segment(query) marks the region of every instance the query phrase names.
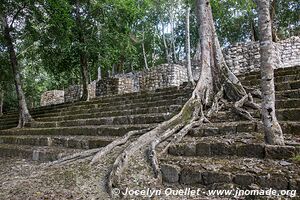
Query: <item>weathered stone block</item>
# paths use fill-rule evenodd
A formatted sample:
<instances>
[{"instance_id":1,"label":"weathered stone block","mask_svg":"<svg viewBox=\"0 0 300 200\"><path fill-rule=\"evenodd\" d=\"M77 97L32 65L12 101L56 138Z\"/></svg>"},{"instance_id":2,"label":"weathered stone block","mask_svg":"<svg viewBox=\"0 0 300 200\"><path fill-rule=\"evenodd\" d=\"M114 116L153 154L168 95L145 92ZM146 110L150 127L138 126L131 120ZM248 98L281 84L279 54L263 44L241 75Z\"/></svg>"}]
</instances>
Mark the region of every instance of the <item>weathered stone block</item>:
<instances>
[{"instance_id":1,"label":"weathered stone block","mask_svg":"<svg viewBox=\"0 0 300 200\"><path fill-rule=\"evenodd\" d=\"M255 177L253 175L247 174L239 174L235 175L235 176L233 180L234 182L235 183L241 186L246 187L250 185L255 182Z\"/></svg>"},{"instance_id":2,"label":"weathered stone block","mask_svg":"<svg viewBox=\"0 0 300 200\"><path fill-rule=\"evenodd\" d=\"M236 153L236 146L234 145L229 145L225 143L212 143L211 146L211 154L214 155L220 156L233 155Z\"/></svg>"},{"instance_id":3,"label":"weathered stone block","mask_svg":"<svg viewBox=\"0 0 300 200\"><path fill-rule=\"evenodd\" d=\"M209 127L205 129L204 130L204 135L207 136L211 136L218 135L220 133L219 128L213 127Z\"/></svg>"},{"instance_id":4,"label":"weathered stone block","mask_svg":"<svg viewBox=\"0 0 300 200\"><path fill-rule=\"evenodd\" d=\"M279 174L272 174L274 175L266 176L261 176L257 177L257 181L258 185L259 185L263 188L270 188L274 189L283 190L288 189L289 183L288 179L283 175Z\"/></svg>"},{"instance_id":5,"label":"weathered stone block","mask_svg":"<svg viewBox=\"0 0 300 200\"><path fill-rule=\"evenodd\" d=\"M265 152L264 145L260 144L247 144L243 145L240 145L236 147L237 149L237 154L238 156L247 157L264 158L265 156Z\"/></svg>"},{"instance_id":6,"label":"weathered stone block","mask_svg":"<svg viewBox=\"0 0 300 200\"><path fill-rule=\"evenodd\" d=\"M40 101L41 106L55 105L58 104L64 103L65 99L64 101L64 91L62 90L51 90L53 91L48 91L43 93L41 96L41 103Z\"/></svg>"},{"instance_id":7,"label":"weathered stone block","mask_svg":"<svg viewBox=\"0 0 300 200\"><path fill-rule=\"evenodd\" d=\"M237 132L252 132L256 130L256 125L254 124L238 124L237 127Z\"/></svg>"},{"instance_id":8,"label":"weathered stone block","mask_svg":"<svg viewBox=\"0 0 300 200\"><path fill-rule=\"evenodd\" d=\"M180 183L183 184L203 184L201 172L198 170L196 170L188 168L184 168L181 172L180 177Z\"/></svg>"},{"instance_id":9,"label":"weathered stone block","mask_svg":"<svg viewBox=\"0 0 300 200\"><path fill-rule=\"evenodd\" d=\"M194 144L180 144L176 145L170 146L168 150L169 154L179 156L195 156L196 154L196 145Z\"/></svg>"},{"instance_id":10,"label":"weathered stone block","mask_svg":"<svg viewBox=\"0 0 300 200\"><path fill-rule=\"evenodd\" d=\"M134 79L126 77L111 77L113 78L109 78L103 79L98 81L96 85L96 96L112 95L119 94L123 94L136 92L135 91Z\"/></svg>"},{"instance_id":11,"label":"weathered stone block","mask_svg":"<svg viewBox=\"0 0 300 200\"><path fill-rule=\"evenodd\" d=\"M196 146L196 155L199 156L210 156L211 154L211 147L209 143L198 143Z\"/></svg>"},{"instance_id":12,"label":"weathered stone block","mask_svg":"<svg viewBox=\"0 0 300 200\"><path fill-rule=\"evenodd\" d=\"M179 181L179 179L180 167L179 167L175 165L174 165L165 164L161 165L161 170L163 181L167 182L168 183L175 183Z\"/></svg>"},{"instance_id":13,"label":"weathered stone block","mask_svg":"<svg viewBox=\"0 0 300 200\"><path fill-rule=\"evenodd\" d=\"M231 174L223 172L205 172L202 174L203 182L206 185L210 185L216 183L231 183L232 181L232 179Z\"/></svg>"},{"instance_id":14,"label":"weathered stone block","mask_svg":"<svg viewBox=\"0 0 300 200\"><path fill-rule=\"evenodd\" d=\"M294 157L296 153L296 148L292 146L280 146L270 145L266 145L265 150L266 159L267 158L274 159L280 159L278 160L284 159L288 159Z\"/></svg>"}]
</instances>

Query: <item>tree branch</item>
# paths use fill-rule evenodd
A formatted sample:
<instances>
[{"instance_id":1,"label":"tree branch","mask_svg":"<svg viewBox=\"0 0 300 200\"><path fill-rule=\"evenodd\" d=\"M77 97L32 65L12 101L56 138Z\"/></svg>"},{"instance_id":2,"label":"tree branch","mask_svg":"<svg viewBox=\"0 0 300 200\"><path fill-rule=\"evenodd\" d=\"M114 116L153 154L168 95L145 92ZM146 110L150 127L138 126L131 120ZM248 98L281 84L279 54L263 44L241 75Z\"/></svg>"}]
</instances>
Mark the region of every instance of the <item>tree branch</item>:
<instances>
[{"instance_id":1,"label":"tree branch","mask_svg":"<svg viewBox=\"0 0 300 200\"><path fill-rule=\"evenodd\" d=\"M19 8L13 17L13 18L9 26L10 29L14 28L13 27L13 25L16 19L22 10L26 7L26 3L24 3L22 7Z\"/></svg>"}]
</instances>

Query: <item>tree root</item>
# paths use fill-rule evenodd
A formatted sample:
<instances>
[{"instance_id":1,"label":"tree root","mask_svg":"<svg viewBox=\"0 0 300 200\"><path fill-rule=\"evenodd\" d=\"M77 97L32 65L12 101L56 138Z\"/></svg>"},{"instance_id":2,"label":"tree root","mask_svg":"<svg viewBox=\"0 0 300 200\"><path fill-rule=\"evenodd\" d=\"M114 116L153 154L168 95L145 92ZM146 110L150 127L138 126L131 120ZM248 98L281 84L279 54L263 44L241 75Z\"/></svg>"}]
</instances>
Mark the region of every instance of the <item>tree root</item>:
<instances>
[{"instance_id":1,"label":"tree root","mask_svg":"<svg viewBox=\"0 0 300 200\"><path fill-rule=\"evenodd\" d=\"M173 135L174 133L182 128L182 124L179 124L173 128L164 132L160 137L151 142L151 143L148 148L147 154L149 162L153 170L154 174L154 178L156 178L160 177L160 169L157 158L156 150L155 150L157 146L158 145Z\"/></svg>"},{"instance_id":2,"label":"tree root","mask_svg":"<svg viewBox=\"0 0 300 200\"><path fill-rule=\"evenodd\" d=\"M127 134L120 138L114 141L105 147L100 150L93 158L91 162L91 166L92 165L98 162L105 156L115 148L116 147L125 144L131 137L143 134L151 129L149 128L150 129L146 129L131 131L127 133Z\"/></svg>"},{"instance_id":3,"label":"tree root","mask_svg":"<svg viewBox=\"0 0 300 200\"><path fill-rule=\"evenodd\" d=\"M235 112L245 118L251 121L257 121L247 110L243 109L243 106L246 105L255 109L259 109L259 105L258 105L255 103L254 103L251 93L247 94L242 98L239 101L235 102L233 107Z\"/></svg>"},{"instance_id":4,"label":"tree root","mask_svg":"<svg viewBox=\"0 0 300 200\"><path fill-rule=\"evenodd\" d=\"M191 97L183 107L179 114L176 115L169 120L164 122L156 127L156 128L144 134L138 138L123 150L123 151L117 158L114 163L111 171L108 178L108 182L107 186L109 195L112 195L112 189L118 186L122 173L128 165L128 161L134 154L136 152L141 149L149 148L150 145L150 151L148 151L149 160L154 170L155 177L159 177L159 169L157 160L156 155L155 148L158 144L171 136L179 130L184 126L194 120L199 107L199 101Z\"/></svg>"},{"instance_id":5,"label":"tree root","mask_svg":"<svg viewBox=\"0 0 300 200\"><path fill-rule=\"evenodd\" d=\"M77 153L70 156L67 156L63 158L53 162L49 163L48 166L59 166L64 165L68 163L74 162L80 160L88 158L93 156L100 151L101 151L102 148L96 148L98 149L93 149L82 152Z\"/></svg>"}]
</instances>

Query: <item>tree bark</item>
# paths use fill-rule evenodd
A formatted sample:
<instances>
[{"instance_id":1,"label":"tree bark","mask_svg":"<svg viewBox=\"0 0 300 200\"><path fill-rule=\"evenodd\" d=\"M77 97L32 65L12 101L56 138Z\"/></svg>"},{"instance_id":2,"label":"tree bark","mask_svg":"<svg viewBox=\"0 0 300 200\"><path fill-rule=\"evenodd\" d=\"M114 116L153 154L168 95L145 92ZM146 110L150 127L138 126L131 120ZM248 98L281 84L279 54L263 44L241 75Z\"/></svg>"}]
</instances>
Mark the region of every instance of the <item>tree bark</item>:
<instances>
[{"instance_id":1,"label":"tree bark","mask_svg":"<svg viewBox=\"0 0 300 200\"><path fill-rule=\"evenodd\" d=\"M142 43L142 48L144 60L144 67L147 71L149 69L148 64L146 52L145 47L145 34L143 30L142 36L143 36L142 41L141 45Z\"/></svg>"},{"instance_id":2,"label":"tree bark","mask_svg":"<svg viewBox=\"0 0 300 200\"><path fill-rule=\"evenodd\" d=\"M4 115L3 114L3 106L4 96L4 92L2 88L1 87L0 85L0 116Z\"/></svg>"},{"instance_id":3,"label":"tree bark","mask_svg":"<svg viewBox=\"0 0 300 200\"><path fill-rule=\"evenodd\" d=\"M170 16L171 32L171 49L172 47L171 51L173 55L173 62L175 63L179 62L178 61L176 53L175 37L174 32L174 1L171 1L171 7Z\"/></svg>"},{"instance_id":4,"label":"tree bark","mask_svg":"<svg viewBox=\"0 0 300 200\"><path fill-rule=\"evenodd\" d=\"M8 25L7 19L6 16L2 16L2 18L4 26L4 38L9 52L10 60L14 77L15 84L16 90L19 106L18 111L19 109L19 122L17 127L20 128L24 127L26 123L27 123L33 120L29 112L26 101L24 93L22 87L21 74L17 59L15 50L12 37L11 38L11 33L12 27Z\"/></svg>"},{"instance_id":5,"label":"tree bark","mask_svg":"<svg viewBox=\"0 0 300 200\"><path fill-rule=\"evenodd\" d=\"M252 41L258 41L259 39L259 37L255 28L255 23L253 19L250 19L251 33Z\"/></svg>"},{"instance_id":6,"label":"tree bark","mask_svg":"<svg viewBox=\"0 0 300 200\"><path fill-rule=\"evenodd\" d=\"M273 42L278 42L279 40L277 33L276 17L276 0L271 0L270 13L271 20L272 30L272 38Z\"/></svg>"},{"instance_id":7,"label":"tree bark","mask_svg":"<svg viewBox=\"0 0 300 200\"><path fill-rule=\"evenodd\" d=\"M170 58L168 47L165 35L165 27L163 22L161 19L162 27L162 37L165 50L166 58L168 64L169 64L171 63Z\"/></svg>"},{"instance_id":8,"label":"tree bark","mask_svg":"<svg viewBox=\"0 0 300 200\"><path fill-rule=\"evenodd\" d=\"M85 39L82 30L82 25L80 13L80 8L79 1L77 0L76 3L75 13L77 30L78 30L78 38L80 45L81 43L79 52L80 56L80 62L82 78L83 92L82 96L81 97L81 101L85 101L89 100L88 88L89 82L89 77L88 60L86 52L86 50L81 48L85 46Z\"/></svg>"},{"instance_id":9,"label":"tree bark","mask_svg":"<svg viewBox=\"0 0 300 200\"><path fill-rule=\"evenodd\" d=\"M97 77L97 81L103 80L102 79L102 75L101 66L99 66L98 69Z\"/></svg>"},{"instance_id":10,"label":"tree bark","mask_svg":"<svg viewBox=\"0 0 300 200\"><path fill-rule=\"evenodd\" d=\"M264 128L265 138L265 142L268 144L284 145L284 140L282 130L277 120L275 110L275 95L274 76L274 72L273 65L274 67L274 62L272 54L274 53L274 46L272 40L272 27L270 14L269 10L270 6L270 0L257 0L258 8L258 16L260 36L260 43L261 65L261 88L263 101L262 102L262 119Z\"/></svg>"},{"instance_id":11,"label":"tree bark","mask_svg":"<svg viewBox=\"0 0 300 200\"><path fill-rule=\"evenodd\" d=\"M186 11L186 62L187 72L189 81L192 85L196 84L194 82L193 73L192 75L191 60L190 39L190 8L191 7L187 6Z\"/></svg>"}]
</instances>

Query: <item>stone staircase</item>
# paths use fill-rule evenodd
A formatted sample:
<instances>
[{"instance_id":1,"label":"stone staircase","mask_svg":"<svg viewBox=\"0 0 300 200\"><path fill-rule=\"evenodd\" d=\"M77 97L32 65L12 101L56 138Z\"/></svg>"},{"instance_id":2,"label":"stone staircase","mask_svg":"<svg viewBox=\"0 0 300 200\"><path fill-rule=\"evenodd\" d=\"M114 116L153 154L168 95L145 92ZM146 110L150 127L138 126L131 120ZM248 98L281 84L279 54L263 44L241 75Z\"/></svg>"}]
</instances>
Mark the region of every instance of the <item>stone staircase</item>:
<instances>
[{"instance_id":1,"label":"stone staircase","mask_svg":"<svg viewBox=\"0 0 300 200\"><path fill-rule=\"evenodd\" d=\"M129 94L108 96L101 97L87 102L79 102L36 108L30 111L35 120L33 123L29 123L26 128L20 129L12 128L17 126L18 117L18 113L8 113L0 118L0 156L14 156L41 161L52 161L68 155L88 149L97 148L105 146L114 140L132 130L144 130L154 128L159 123L169 119L175 114L179 112L182 106L187 100L191 94L191 90L182 86L157 90L152 92L142 92Z\"/></svg>"},{"instance_id":2,"label":"stone staircase","mask_svg":"<svg viewBox=\"0 0 300 200\"><path fill-rule=\"evenodd\" d=\"M166 155L160 156L160 161L163 180L166 185L170 185L182 187L212 189L229 189L234 188L255 189L259 188L288 189L292 189L300 191L300 99L300 66L296 67L276 70L275 74L276 78L276 100L277 116L283 129L286 142L286 146L281 146L265 145L263 132L260 124L244 120L240 116L228 111L221 111L216 115L211 124L207 124L203 127L197 126L190 130L188 134L180 143L170 146ZM259 87L259 80L260 74L254 72L239 77L244 85ZM260 117L259 112L248 109L256 117Z\"/></svg>"}]
</instances>

